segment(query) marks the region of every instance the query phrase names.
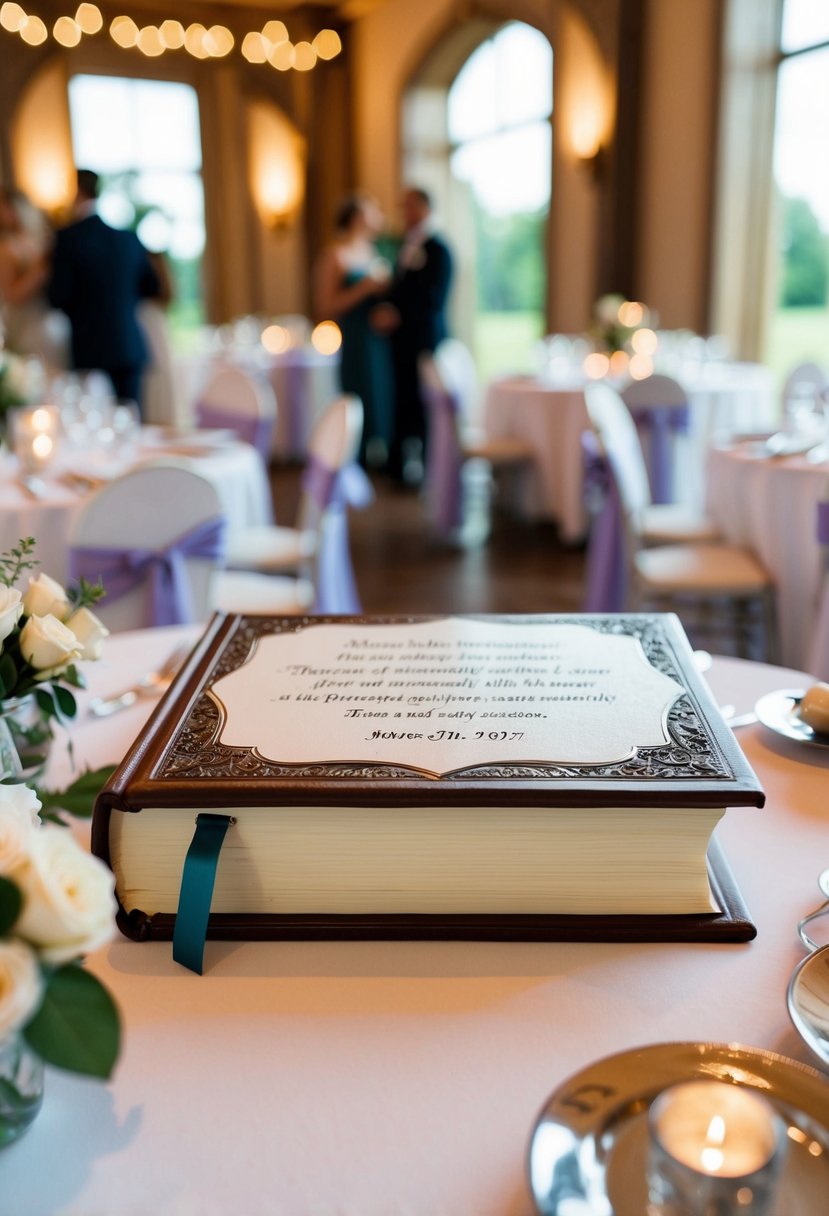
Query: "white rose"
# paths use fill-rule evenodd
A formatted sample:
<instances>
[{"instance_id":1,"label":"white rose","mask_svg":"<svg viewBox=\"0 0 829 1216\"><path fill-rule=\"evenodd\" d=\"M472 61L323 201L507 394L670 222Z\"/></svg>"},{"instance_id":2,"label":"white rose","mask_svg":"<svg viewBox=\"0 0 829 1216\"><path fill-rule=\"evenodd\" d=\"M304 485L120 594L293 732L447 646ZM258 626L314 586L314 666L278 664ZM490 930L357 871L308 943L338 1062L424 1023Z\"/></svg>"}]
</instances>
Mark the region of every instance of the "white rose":
<instances>
[{"instance_id":1,"label":"white rose","mask_svg":"<svg viewBox=\"0 0 829 1216\"><path fill-rule=\"evenodd\" d=\"M109 635L109 631L95 614L86 607L82 607L74 612L65 622L67 627L75 636L81 647L81 658L89 660L97 660L101 658L104 639Z\"/></svg>"},{"instance_id":2,"label":"white rose","mask_svg":"<svg viewBox=\"0 0 829 1216\"><path fill-rule=\"evenodd\" d=\"M29 617L20 634L20 650L25 660L34 668L42 671L47 670L55 674L82 656L82 648L75 634L53 615Z\"/></svg>"},{"instance_id":3,"label":"white rose","mask_svg":"<svg viewBox=\"0 0 829 1216\"><path fill-rule=\"evenodd\" d=\"M23 611L22 598L19 589L0 586L0 641L4 640L14 629Z\"/></svg>"},{"instance_id":4,"label":"white rose","mask_svg":"<svg viewBox=\"0 0 829 1216\"><path fill-rule=\"evenodd\" d=\"M22 784L12 785L0 785L0 875L10 875L25 862L35 831L41 827L38 812L41 804L33 790Z\"/></svg>"},{"instance_id":5,"label":"white rose","mask_svg":"<svg viewBox=\"0 0 829 1216\"><path fill-rule=\"evenodd\" d=\"M42 616L53 615L60 621L64 621L71 611L71 605L64 587L46 574L42 573L30 579L28 589L23 597L23 608L27 616Z\"/></svg>"},{"instance_id":6,"label":"white rose","mask_svg":"<svg viewBox=\"0 0 829 1216\"><path fill-rule=\"evenodd\" d=\"M29 863L15 877L24 894L23 908L14 931L35 946L48 963L62 963L94 950L108 941L113 936L116 905L114 897L114 875L104 864L81 847L67 829L49 824L35 834L30 848Z\"/></svg>"},{"instance_id":7,"label":"white rose","mask_svg":"<svg viewBox=\"0 0 829 1216\"><path fill-rule=\"evenodd\" d=\"M14 939L0 941L0 1040L26 1025L38 1009L42 998L43 982L36 954L25 942Z\"/></svg>"}]
</instances>

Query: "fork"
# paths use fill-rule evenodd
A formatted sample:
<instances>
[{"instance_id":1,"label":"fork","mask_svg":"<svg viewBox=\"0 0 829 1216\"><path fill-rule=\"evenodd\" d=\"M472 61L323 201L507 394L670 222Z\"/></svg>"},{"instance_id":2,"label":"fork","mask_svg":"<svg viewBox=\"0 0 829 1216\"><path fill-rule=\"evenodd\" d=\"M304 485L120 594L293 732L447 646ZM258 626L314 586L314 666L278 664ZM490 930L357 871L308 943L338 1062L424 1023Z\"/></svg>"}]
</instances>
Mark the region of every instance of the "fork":
<instances>
[{"instance_id":1,"label":"fork","mask_svg":"<svg viewBox=\"0 0 829 1216\"><path fill-rule=\"evenodd\" d=\"M89 710L95 717L105 717L131 706L137 702L140 697L153 697L158 696L169 687L191 648L190 643L183 643L175 648L159 668L149 672L121 693L109 698L96 697L90 701Z\"/></svg>"}]
</instances>

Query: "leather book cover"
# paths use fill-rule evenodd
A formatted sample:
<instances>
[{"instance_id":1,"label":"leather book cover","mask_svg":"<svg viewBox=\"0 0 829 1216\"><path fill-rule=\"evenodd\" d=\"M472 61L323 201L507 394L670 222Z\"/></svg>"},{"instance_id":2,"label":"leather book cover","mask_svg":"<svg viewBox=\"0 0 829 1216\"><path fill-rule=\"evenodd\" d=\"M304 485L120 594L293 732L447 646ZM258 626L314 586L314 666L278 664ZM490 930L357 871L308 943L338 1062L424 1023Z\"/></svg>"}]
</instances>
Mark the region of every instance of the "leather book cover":
<instances>
[{"instance_id":1,"label":"leather book cover","mask_svg":"<svg viewBox=\"0 0 829 1216\"><path fill-rule=\"evenodd\" d=\"M110 863L110 816L156 808L199 810L276 806L409 807L413 806L594 808L763 806L762 790L697 671L684 633L675 617L659 614L618 616L549 615L486 617L263 618L217 615L95 806L92 850ZM667 915L433 914L211 914L209 936L235 939L360 938L523 940L748 940L756 934L733 878L715 840L708 854L709 881L719 912ZM175 916L120 908L121 930L135 939L170 938Z\"/></svg>"}]
</instances>

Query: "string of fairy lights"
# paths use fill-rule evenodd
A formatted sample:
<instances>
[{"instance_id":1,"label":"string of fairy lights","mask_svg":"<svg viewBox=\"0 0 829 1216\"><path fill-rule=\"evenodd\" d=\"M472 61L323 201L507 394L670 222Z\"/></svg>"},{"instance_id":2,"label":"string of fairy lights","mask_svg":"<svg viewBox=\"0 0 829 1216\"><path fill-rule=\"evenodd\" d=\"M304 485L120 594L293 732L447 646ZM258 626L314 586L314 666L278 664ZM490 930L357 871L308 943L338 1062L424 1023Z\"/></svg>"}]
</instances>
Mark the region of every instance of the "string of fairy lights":
<instances>
[{"instance_id":1,"label":"string of fairy lights","mask_svg":"<svg viewBox=\"0 0 829 1216\"><path fill-rule=\"evenodd\" d=\"M192 23L185 27L179 20L169 19L158 25L139 26L131 16L121 15L113 18L108 27L109 36L117 46L125 50L134 49L152 59L181 49L198 59L225 58L237 44L233 34L226 26ZM267 64L278 70L309 71L321 60L332 60L342 49L340 37L334 29L321 29L311 41L292 42L286 24L280 20L268 20L261 30L246 32L239 48L242 56L251 64ZM6 1L0 7L0 27L10 33L16 34L28 45L37 47L51 38L63 48L77 47L84 37L93 37L103 32L105 23L102 13L95 3L80 3L73 17L66 15L57 18L50 29L41 17L26 12L20 4Z\"/></svg>"}]
</instances>

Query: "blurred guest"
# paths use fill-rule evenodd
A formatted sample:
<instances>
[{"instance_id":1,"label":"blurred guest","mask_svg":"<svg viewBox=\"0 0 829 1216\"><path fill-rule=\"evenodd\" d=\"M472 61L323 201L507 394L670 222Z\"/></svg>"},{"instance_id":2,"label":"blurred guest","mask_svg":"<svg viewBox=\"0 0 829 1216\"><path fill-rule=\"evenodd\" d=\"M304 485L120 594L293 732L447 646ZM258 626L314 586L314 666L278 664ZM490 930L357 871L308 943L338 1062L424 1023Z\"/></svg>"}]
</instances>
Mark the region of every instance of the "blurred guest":
<instances>
[{"instance_id":1,"label":"blurred guest","mask_svg":"<svg viewBox=\"0 0 829 1216\"><path fill-rule=\"evenodd\" d=\"M393 477L402 482L411 479L407 471L412 446L419 447L421 458L419 467L422 472L422 452L425 444L426 418L419 385L418 358L424 352L433 352L439 343L448 336L446 309L452 276L452 257L447 244L436 232L430 195L421 188L409 188L404 195L402 205L405 233L398 256L387 305L378 310L376 323L390 330L394 372L395 398L394 425L389 467Z\"/></svg>"},{"instance_id":2,"label":"blurred guest","mask_svg":"<svg viewBox=\"0 0 829 1216\"><path fill-rule=\"evenodd\" d=\"M184 426L184 420L177 396L167 312L174 297L173 281L168 261L163 252L148 250L148 256L159 281L159 294L154 298L141 300L138 305L137 316L146 340L150 357L142 385L143 399L143 415L146 422L170 426Z\"/></svg>"},{"instance_id":3,"label":"blurred guest","mask_svg":"<svg viewBox=\"0 0 829 1216\"><path fill-rule=\"evenodd\" d=\"M49 259L54 240L54 234L47 218L22 192L0 187L0 311L5 342L10 349L22 355L38 357L50 371L65 367L67 358L68 330L65 319L50 310L46 289L49 271Z\"/></svg>"},{"instance_id":4,"label":"blurred guest","mask_svg":"<svg viewBox=\"0 0 829 1216\"><path fill-rule=\"evenodd\" d=\"M102 369L109 376L118 399L141 402L141 381L148 358L147 346L135 312L140 299L157 297L162 289L145 249L133 232L112 229L97 216L98 175L89 170L78 170L73 222L57 233L49 292L51 302L67 314L71 325L71 350L73 367L78 370Z\"/></svg>"},{"instance_id":5,"label":"blurred guest","mask_svg":"<svg viewBox=\"0 0 829 1216\"><path fill-rule=\"evenodd\" d=\"M378 255L374 241L383 224L383 216L375 201L363 194L353 194L342 200L335 217L335 241L320 253L315 270L315 310L319 319L336 319L342 333L340 380L343 391L356 394L363 402L365 419L360 448L360 463L378 465L385 461L391 437L393 394L391 357L387 338L371 325L371 311L380 294L388 288L391 268Z\"/></svg>"}]
</instances>

